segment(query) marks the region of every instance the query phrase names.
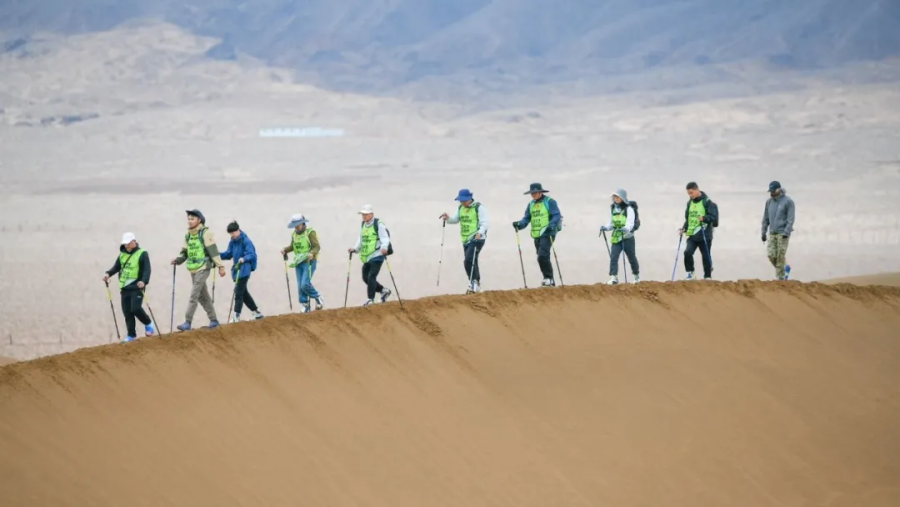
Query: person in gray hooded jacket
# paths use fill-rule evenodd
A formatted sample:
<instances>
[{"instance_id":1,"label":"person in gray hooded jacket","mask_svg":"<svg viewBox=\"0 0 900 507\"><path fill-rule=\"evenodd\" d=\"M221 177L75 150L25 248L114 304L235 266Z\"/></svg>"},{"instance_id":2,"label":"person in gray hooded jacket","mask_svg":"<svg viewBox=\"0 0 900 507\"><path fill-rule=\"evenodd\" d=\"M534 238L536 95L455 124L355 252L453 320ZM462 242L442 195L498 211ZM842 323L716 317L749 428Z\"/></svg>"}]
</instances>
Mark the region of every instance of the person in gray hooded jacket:
<instances>
[{"instance_id":1,"label":"person in gray hooded jacket","mask_svg":"<svg viewBox=\"0 0 900 507\"><path fill-rule=\"evenodd\" d=\"M776 268L776 275L779 280L786 280L790 268L786 264L786 253L790 236L792 232L795 219L795 206L793 200L786 195L786 191L778 181L771 181L768 189L770 196L766 203L762 220L761 240L765 243L768 239L767 248L767 253L770 263Z\"/></svg>"},{"instance_id":2,"label":"person in gray hooded jacket","mask_svg":"<svg viewBox=\"0 0 900 507\"><path fill-rule=\"evenodd\" d=\"M606 231L611 231L610 264L609 274L611 278L607 284L611 285L618 284L618 261L623 249L631 266L635 284L640 282L639 265L636 255L636 250L634 234L636 228L637 204L628 200L627 193L624 189L618 189L611 196L612 202L610 206L610 219L608 223L600 228L601 234Z\"/></svg>"}]
</instances>

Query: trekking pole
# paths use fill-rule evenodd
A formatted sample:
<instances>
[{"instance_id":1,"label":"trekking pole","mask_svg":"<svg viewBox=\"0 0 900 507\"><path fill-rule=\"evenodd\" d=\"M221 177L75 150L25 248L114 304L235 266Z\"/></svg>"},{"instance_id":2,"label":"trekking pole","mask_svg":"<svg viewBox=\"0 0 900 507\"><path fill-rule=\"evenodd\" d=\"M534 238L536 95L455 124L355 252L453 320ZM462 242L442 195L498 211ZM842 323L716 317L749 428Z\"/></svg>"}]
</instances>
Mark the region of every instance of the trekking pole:
<instances>
[{"instance_id":1,"label":"trekking pole","mask_svg":"<svg viewBox=\"0 0 900 507\"><path fill-rule=\"evenodd\" d=\"M283 253L283 260L284 264L285 272L286 283L289 301L289 305L292 312L292 299L290 289L290 285L288 272L287 253Z\"/></svg>"},{"instance_id":2,"label":"trekking pole","mask_svg":"<svg viewBox=\"0 0 900 507\"><path fill-rule=\"evenodd\" d=\"M402 299L401 298L395 281L392 272L389 261L388 260L386 256L385 257L385 264L387 265L390 277L395 290L397 293L397 297L400 304L401 308L403 307Z\"/></svg>"},{"instance_id":3,"label":"trekking pole","mask_svg":"<svg viewBox=\"0 0 900 507\"><path fill-rule=\"evenodd\" d=\"M151 307L146 297L145 290L143 289L141 290L143 298L143 299L147 304L148 308L153 324L157 331L159 331L161 337L164 333L160 331Z\"/></svg>"},{"instance_id":4,"label":"trekking pole","mask_svg":"<svg viewBox=\"0 0 900 507\"><path fill-rule=\"evenodd\" d=\"M678 262L678 258L683 237L683 234L679 233L679 239L677 249L676 247L675 262L673 268L671 280L672 281L674 282L675 275L677 268Z\"/></svg>"},{"instance_id":5,"label":"trekking pole","mask_svg":"<svg viewBox=\"0 0 900 507\"><path fill-rule=\"evenodd\" d=\"M703 237L705 247L709 262L710 270L710 277L712 276L713 266L713 262L709 248L708 243L706 236L706 229L701 229L701 233Z\"/></svg>"},{"instance_id":6,"label":"trekking pole","mask_svg":"<svg viewBox=\"0 0 900 507\"><path fill-rule=\"evenodd\" d=\"M170 335L173 331L174 319L175 295L175 286L177 267L173 265L172 291L171 302L170 327Z\"/></svg>"},{"instance_id":7,"label":"trekking pole","mask_svg":"<svg viewBox=\"0 0 900 507\"><path fill-rule=\"evenodd\" d=\"M118 326L113 304L111 294L109 287L108 281L105 281L106 289L108 296L110 306L115 325L117 336L117 340L121 342L121 337L120 332Z\"/></svg>"},{"instance_id":8,"label":"trekking pole","mask_svg":"<svg viewBox=\"0 0 900 507\"><path fill-rule=\"evenodd\" d=\"M348 307L347 306L347 300L349 291L350 277L351 270L352 266L352 260L353 252L349 252L348 268L346 282L344 308Z\"/></svg>"},{"instance_id":9,"label":"trekking pole","mask_svg":"<svg viewBox=\"0 0 900 507\"><path fill-rule=\"evenodd\" d=\"M560 277L561 287L564 287L564 283L563 278L559 264L557 255L555 251L554 240L554 236L550 234L551 247L559 276Z\"/></svg>"},{"instance_id":10,"label":"trekking pole","mask_svg":"<svg viewBox=\"0 0 900 507\"><path fill-rule=\"evenodd\" d=\"M446 219L442 223L442 235L440 255L439 264L439 268L437 278L437 285L439 288L441 270L442 264L443 251L445 235L446 227ZM441 218L443 217L438 217Z\"/></svg>"},{"instance_id":11,"label":"trekking pole","mask_svg":"<svg viewBox=\"0 0 900 507\"><path fill-rule=\"evenodd\" d=\"M523 279L524 288L527 289L527 283L525 275L524 265L520 241L518 233L518 229L514 226L514 228L520 261Z\"/></svg>"},{"instance_id":12,"label":"trekking pole","mask_svg":"<svg viewBox=\"0 0 900 507\"><path fill-rule=\"evenodd\" d=\"M311 302L309 298L311 296L312 288L312 278L313 274L311 266L311 260L307 257L306 261L308 272L308 282L307 295L308 297L306 306L307 312L311 312L312 308Z\"/></svg>"},{"instance_id":13,"label":"trekking pole","mask_svg":"<svg viewBox=\"0 0 900 507\"><path fill-rule=\"evenodd\" d=\"M621 253L623 261L623 272L624 282L628 284L627 273L628 269L627 268L627 255L625 249L625 245L624 240L625 242L624 233L620 232L622 235L620 240L621 246Z\"/></svg>"},{"instance_id":14,"label":"trekking pole","mask_svg":"<svg viewBox=\"0 0 900 507\"><path fill-rule=\"evenodd\" d=\"M472 290L473 287L474 273L477 268L478 253L479 253L477 246L474 246L473 258L473 262L472 266L470 270L469 281L469 288L467 292Z\"/></svg>"},{"instance_id":15,"label":"trekking pole","mask_svg":"<svg viewBox=\"0 0 900 507\"><path fill-rule=\"evenodd\" d=\"M230 322L231 315L236 297L236 286L240 269L237 269L235 273L233 281L234 281L234 285L233 292L229 309L227 320L226 322Z\"/></svg>"}]
</instances>

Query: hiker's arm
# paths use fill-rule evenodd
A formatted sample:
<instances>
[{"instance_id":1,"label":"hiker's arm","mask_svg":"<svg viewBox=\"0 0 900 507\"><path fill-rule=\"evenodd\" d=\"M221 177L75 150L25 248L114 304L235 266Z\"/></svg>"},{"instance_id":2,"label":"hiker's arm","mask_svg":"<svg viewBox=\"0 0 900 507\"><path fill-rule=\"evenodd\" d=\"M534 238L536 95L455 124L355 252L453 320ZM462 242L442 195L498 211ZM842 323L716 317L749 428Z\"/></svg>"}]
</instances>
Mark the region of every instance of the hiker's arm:
<instances>
[{"instance_id":1,"label":"hiker's arm","mask_svg":"<svg viewBox=\"0 0 900 507\"><path fill-rule=\"evenodd\" d=\"M145 250L139 261L139 270L142 276L139 281L143 282L145 285L149 284L151 273L151 263L149 257L149 253Z\"/></svg>"},{"instance_id":2,"label":"hiker's arm","mask_svg":"<svg viewBox=\"0 0 900 507\"><path fill-rule=\"evenodd\" d=\"M632 232L634 227L634 216L636 212L633 207L627 211L626 218L626 222L624 228L625 232Z\"/></svg>"},{"instance_id":3,"label":"hiker's arm","mask_svg":"<svg viewBox=\"0 0 900 507\"><path fill-rule=\"evenodd\" d=\"M489 214L487 208L483 204L479 206L478 215L478 228L477 233L482 235L483 239L489 227Z\"/></svg>"},{"instance_id":4,"label":"hiker's arm","mask_svg":"<svg viewBox=\"0 0 900 507\"><path fill-rule=\"evenodd\" d=\"M220 254L220 257L223 261L232 259L233 255L232 248L232 241L229 241L229 243L225 251Z\"/></svg>"},{"instance_id":5,"label":"hiker's arm","mask_svg":"<svg viewBox=\"0 0 900 507\"><path fill-rule=\"evenodd\" d=\"M207 228L204 233L204 241L207 252L210 258L216 267L223 268L225 267L220 256L217 246L215 242L214 233Z\"/></svg>"},{"instance_id":6,"label":"hiker's arm","mask_svg":"<svg viewBox=\"0 0 900 507\"><path fill-rule=\"evenodd\" d=\"M530 213L531 203L527 203L523 217L517 224L520 230L525 228L529 225L531 221L531 217Z\"/></svg>"},{"instance_id":7,"label":"hiker's arm","mask_svg":"<svg viewBox=\"0 0 900 507\"><path fill-rule=\"evenodd\" d=\"M377 232L379 237L380 243L381 248L384 249L388 248L390 244L390 240L387 234L385 226L379 220L378 226L378 230Z\"/></svg>"},{"instance_id":8,"label":"hiker's arm","mask_svg":"<svg viewBox=\"0 0 900 507\"><path fill-rule=\"evenodd\" d=\"M187 251L188 246L187 243L187 239L185 238L181 249L178 255L175 260L176 265L183 264L187 259L188 254Z\"/></svg>"},{"instance_id":9,"label":"hiker's arm","mask_svg":"<svg viewBox=\"0 0 900 507\"><path fill-rule=\"evenodd\" d=\"M120 272L121 266L119 257L116 257L115 263L114 264L112 268L106 271L106 275L112 276L115 274Z\"/></svg>"},{"instance_id":10,"label":"hiker's arm","mask_svg":"<svg viewBox=\"0 0 900 507\"><path fill-rule=\"evenodd\" d=\"M786 223L784 231L784 236L789 236L792 234L794 221L795 221L795 207L793 199L787 202L786 211L787 215L786 219Z\"/></svg>"},{"instance_id":11,"label":"hiker's arm","mask_svg":"<svg viewBox=\"0 0 900 507\"><path fill-rule=\"evenodd\" d=\"M682 229L683 231L693 233L693 231L687 231L688 225L689 211L690 205L690 201L689 201L685 209L684 216L684 223Z\"/></svg>"},{"instance_id":12,"label":"hiker's arm","mask_svg":"<svg viewBox=\"0 0 900 507\"><path fill-rule=\"evenodd\" d=\"M320 251L320 245L316 231L311 231L308 236L310 244L310 249L309 254L311 254L316 260Z\"/></svg>"},{"instance_id":13,"label":"hiker's arm","mask_svg":"<svg viewBox=\"0 0 900 507\"><path fill-rule=\"evenodd\" d=\"M457 208L457 209L451 217L450 215L446 221L446 222L450 224L455 224L459 223L460 219L460 215L459 208Z\"/></svg>"},{"instance_id":14,"label":"hiker's arm","mask_svg":"<svg viewBox=\"0 0 900 507\"><path fill-rule=\"evenodd\" d=\"M550 216L550 220L548 224L548 229L553 229L559 226L562 219L561 213L556 200L553 200L548 203L549 212Z\"/></svg>"},{"instance_id":15,"label":"hiker's arm","mask_svg":"<svg viewBox=\"0 0 900 507\"><path fill-rule=\"evenodd\" d=\"M253 242L248 239L246 239L244 251L242 257L245 263L251 263L257 260L257 254Z\"/></svg>"},{"instance_id":16,"label":"hiker's arm","mask_svg":"<svg viewBox=\"0 0 900 507\"><path fill-rule=\"evenodd\" d=\"M770 223L768 215L768 210L772 199L768 199L764 208L763 216L761 224L761 234L766 235Z\"/></svg>"},{"instance_id":17,"label":"hiker's arm","mask_svg":"<svg viewBox=\"0 0 900 507\"><path fill-rule=\"evenodd\" d=\"M362 234L360 233L357 238L356 241L354 248L353 246L353 250L355 253L359 253L361 249L362 243Z\"/></svg>"}]
</instances>

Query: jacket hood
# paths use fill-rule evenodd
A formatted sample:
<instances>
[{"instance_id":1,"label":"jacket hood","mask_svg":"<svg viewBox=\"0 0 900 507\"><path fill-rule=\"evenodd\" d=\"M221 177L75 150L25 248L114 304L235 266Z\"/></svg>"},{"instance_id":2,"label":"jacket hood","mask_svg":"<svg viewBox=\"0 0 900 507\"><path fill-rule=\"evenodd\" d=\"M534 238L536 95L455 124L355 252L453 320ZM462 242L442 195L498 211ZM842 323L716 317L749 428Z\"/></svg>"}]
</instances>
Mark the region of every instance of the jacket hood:
<instances>
[{"instance_id":1,"label":"jacket hood","mask_svg":"<svg viewBox=\"0 0 900 507\"><path fill-rule=\"evenodd\" d=\"M619 188L611 195L613 196L617 196L621 198L624 202L624 204L628 205L629 201L627 195L627 191L623 189Z\"/></svg>"}]
</instances>

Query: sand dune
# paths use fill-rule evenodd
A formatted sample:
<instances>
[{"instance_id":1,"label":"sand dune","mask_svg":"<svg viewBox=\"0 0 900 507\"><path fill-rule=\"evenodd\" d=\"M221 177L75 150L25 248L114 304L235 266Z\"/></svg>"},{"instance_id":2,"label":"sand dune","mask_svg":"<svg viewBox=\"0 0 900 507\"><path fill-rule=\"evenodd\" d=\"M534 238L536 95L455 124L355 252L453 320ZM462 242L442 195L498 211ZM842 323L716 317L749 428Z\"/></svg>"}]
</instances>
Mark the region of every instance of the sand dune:
<instances>
[{"instance_id":1,"label":"sand dune","mask_svg":"<svg viewBox=\"0 0 900 507\"><path fill-rule=\"evenodd\" d=\"M15 359L2 356L0 356L0 366L5 366L3 365L11 364L17 362L17 360Z\"/></svg>"},{"instance_id":2,"label":"sand dune","mask_svg":"<svg viewBox=\"0 0 900 507\"><path fill-rule=\"evenodd\" d=\"M577 287L428 298L405 303L272 318L163 339L93 348L0 367L0 495L6 506L46 505L475 506L667 506L776 505L884 506L900 504L900 390L900 288L748 281Z\"/></svg>"},{"instance_id":3,"label":"sand dune","mask_svg":"<svg viewBox=\"0 0 900 507\"><path fill-rule=\"evenodd\" d=\"M824 280L820 283L831 284L835 284L846 283L856 285L879 285L895 287L900 287L900 273L884 273L880 274L850 277L846 277Z\"/></svg>"}]
</instances>

